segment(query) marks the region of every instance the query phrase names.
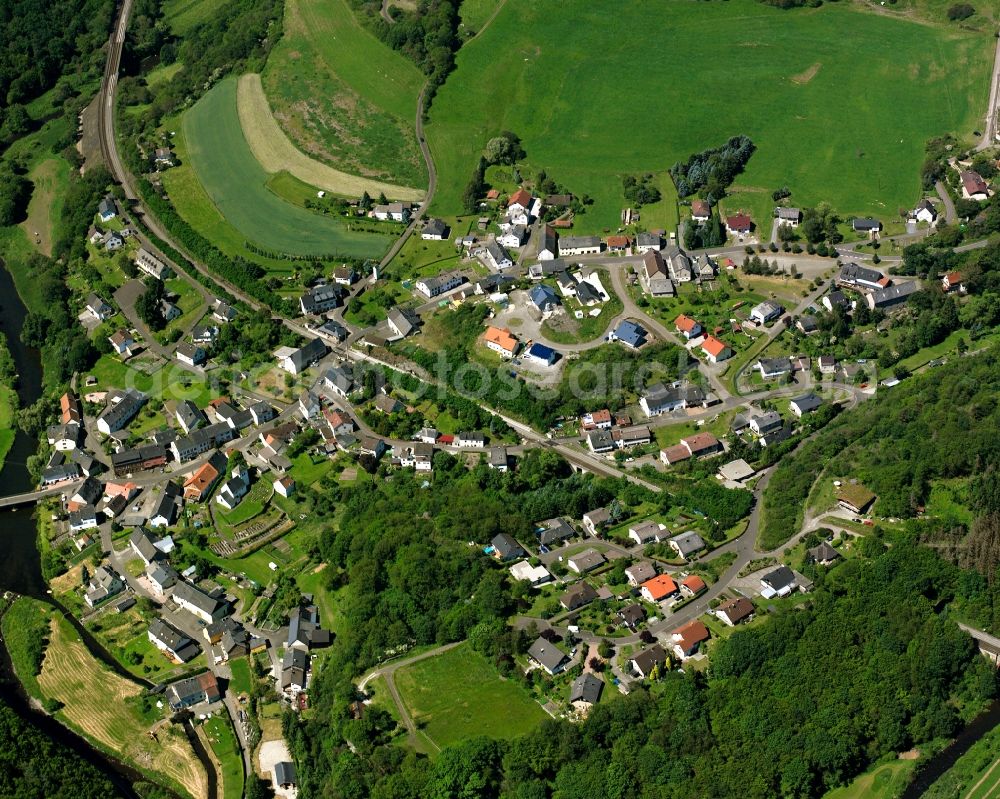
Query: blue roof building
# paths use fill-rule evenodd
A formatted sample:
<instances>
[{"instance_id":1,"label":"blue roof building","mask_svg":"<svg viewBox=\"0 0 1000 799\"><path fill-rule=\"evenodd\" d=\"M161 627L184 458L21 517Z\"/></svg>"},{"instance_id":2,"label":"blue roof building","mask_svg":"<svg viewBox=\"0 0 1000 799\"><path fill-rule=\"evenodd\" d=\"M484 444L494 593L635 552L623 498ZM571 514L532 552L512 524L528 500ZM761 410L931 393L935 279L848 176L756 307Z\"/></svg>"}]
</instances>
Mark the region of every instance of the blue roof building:
<instances>
[{"instance_id":1,"label":"blue roof building","mask_svg":"<svg viewBox=\"0 0 1000 799\"><path fill-rule=\"evenodd\" d=\"M531 289L530 296L530 300L536 307L539 311L546 312L558 306L560 301L554 290L550 287L545 285L539 285Z\"/></svg>"},{"instance_id":2,"label":"blue roof building","mask_svg":"<svg viewBox=\"0 0 1000 799\"><path fill-rule=\"evenodd\" d=\"M552 349L536 342L531 344L527 351L523 357L546 365L550 365L554 363L557 357L557 353Z\"/></svg>"},{"instance_id":3,"label":"blue roof building","mask_svg":"<svg viewBox=\"0 0 1000 799\"><path fill-rule=\"evenodd\" d=\"M623 320L612 333L612 338L619 341L632 348L638 348L646 343L646 332L642 327L635 323L627 320Z\"/></svg>"}]
</instances>

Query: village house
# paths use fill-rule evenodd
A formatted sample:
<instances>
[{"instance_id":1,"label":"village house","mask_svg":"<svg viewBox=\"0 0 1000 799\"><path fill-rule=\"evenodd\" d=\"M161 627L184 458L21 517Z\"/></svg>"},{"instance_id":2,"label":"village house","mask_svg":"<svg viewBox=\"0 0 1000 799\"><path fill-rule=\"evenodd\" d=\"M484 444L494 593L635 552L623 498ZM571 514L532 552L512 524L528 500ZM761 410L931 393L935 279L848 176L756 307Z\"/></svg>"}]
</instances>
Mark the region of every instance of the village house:
<instances>
[{"instance_id":1,"label":"village house","mask_svg":"<svg viewBox=\"0 0 1000 799\"><path fill-rule=\"evenodd\" d=\"M523 225L506 225L500 236L496 239L499 244L505 248L509 249L513 248L516 249L521 247L528 241L529 235L529 229Z\"/></svg>"},{"instance_id":2,"label":"village house","mask_svg":"<svg viewBox=\"0 0 1000 799\"><path fill-rule=\"evenodd\" d=\"M642 280L648 293L653 297L674 296L676 292L673 284L668 276L668 268L658 248L645 250L643 255Z\"/></svg>"},{"instance_id":3,"label":"village house","mask_svg":"<svg viewBox=\"0 0 1000 799\"><path fill-rule=\"evenodd\" d=\"M509 329L490 326L488 327L484 336L484 341L487 348L497 353L506 358L512 358L516 355L519 344L518 339L513 335Z\"/></svg>"},{"instance_id":4,"label":"village house","mask_svg":"<svg viewBox=\"0 0 1000 799\"><path fill-rule=\"evenodd\" d=\"M851 312L852 304L842 292L835 290L822 297L821 303L826 310L832 312L837 308L842 309L847 312Z\"/></svg>"},{"instance_id":5,"label":"village house","mask_svg":"<svg viewBox=\"0 0 1000 799\"><path fill-rule=\"evenodd\" d=\"M689 560L691 556L705 549L706 545L704 541L699 534L693 531L688 531L671 538L667 542L680 558L684 560Z\"/></svg>"},{"instance_id":6,"label":"village house","mask_svg":"<svg viewBox=\"0 0 1000 799\"><path fill-rule=\"evenodd\" d=\"M650 252L659 252L663 245L662 238L658 233L642 232L637 234L635 241L635 249L638 254L644 254Z\"/></svg>"},{"instance_id":7,"label":"village house","mask_svg":"<svg viewBox=\"0 0 1000 799\"><path fill-rule=\"evenodd\" d=\"M300 374L313 365L326 355L328 349L325 343L319 338L315 338L308 341L303 347L292 350L283 356L279 362L282 369L293 375Z\"/></svg>"},{"instance_id":8,"label":"village house","mask_svg":"<svg viewBox=\"0 0 1000 799\"><path fill-rule=\"evenodd\" d=\"M560 256L577 256L591 254L599 254L602 250L602 243L600 237L596 236L564 236L559 239L558 247Z\"/></svg>"},{"instance_id":9,"label":"village house","mask_svg":"<svg viewBox=\"0 0 1000 799\"><path fill-rule=\"evenodd\" d=\"M942 288L947 292L958 290L961 294L965 292L965 288L963 283L961 272L953 271L944 275L942 279Z\"/></svg>"},{"instance_id":10,"label":"village house","mask_svg":"<svg viewBox=\"0 0 1000 799\"><path fill-rule=\"evenodd\" d=\"M202 703L212 703L221 700L221 695L215 675L211 672L206 672L197 676L188 678L172 684L167 687L165 695L172 710L176 711Z\"/></svg>"},{"instance_id":11,"label":"village house","mask_svg":"<svg viewBox=\"0 0 1000 799\"><path fill-rule=\"evenodd\" d=\"M799 418L806 414L816 410L822 406L822 400L814 394L810 393L799 397L793 398L790 402L789 408L794 415Z\"/></svg>"},{"instance_id":12,"label":"village house","mask_svg":"<svg viewBox=\"0 0 1000 799\"><path fill-rule=\"evenodd\" d=\"M656 603L678 595L678 588L676 583L670 575L664 574L660 574L642 583L640 587L640 593L645 600L652 603Z\"/></svg>"},{"instance_id":13,"label":"village house","mask_svg":"<svg viewBox=\"0 0 1000 799\"><path fill-rule=\"evenodd\" d=\"M604 681L600 679L591 672L587 672L579 675L571 684L569 701L571 706L580 713L585 713L599 702L604 686Z\"/></svg>"},{"instance_id":14,"label":"village house","mask_svg":"<svg viewBox=\"0 0 1000 799\"><path fill-rule=\"evenodd\" d=\"M814 563L826 567L831 566L843 556L829 543L824 541L818 545L807 550L807 562Z\"/></svg>"},{"instance_id":15,"label":"village house","mask_svg":"<svg viewBox=\"0 0 1000 799\"><path fill-rule=\"evenodd\" d=\"M192 473L183 484L183 496L187 501L201 502L208 496L221 474L217 464L210 460Z\"/></svg>"},{"instance_id":16,"label":"village house","mask_svg":"<svg viewBox=\"0 0 1000 799\"><path fill-rule=\"evenodd\" d=\"M791 228L797 228L802 218L802 214L800 209L792 207L779 207L775 209L775 217L778 219L779 225L786 225Z\"/></svg>"},{"instance_id":17,"label":"village house","mask_svg":"<svg viewBox=\"0 0 1000 799\"><path fill-rule=\"evenodd\" d=\"M752 619L754 614L755 608L751 601L743 597L738 597L727 601L720 605L715 611L716 617L731 627Z\"/></svg>"},{"instance_id":18,"label":"village house","mask_svg":"<svg viewBox=\"0 0 1000 799\"><path fill-rule=\"evenodd\" d=\"M762 380L772 380L791 373L793 371L791 359L784 357L778 358L760 358L757 365Z\"/></svg>"},{"instance_id":19,"label":"village house","mask_svg":"<svg viewBox=\"0 0 1000 799\"><path fill-rule=\"evenodd\" d=\"M621 625L634 632L641 626L646 619L647 615L645 607L637 602L623 607L617 612Z\"/></svg>"},{"instance_id":20,"label":"village house","mask_svg":"<svg viewBox=\"0 0 1000 799\"><path fill-rule=\"evenodd\" d=\"M963 170L960 174L960 179L962 186L962 195L964 199L968 199L982 201L989 199L991 193L988 185L984 179L976 172L971 170Z\"/></svg>"},{"instance_id":21,"label":"village house","mask_svg":"<svg viewBox=\"0 0 1000 799\"><path fill-rule=\"evenodd\" d=\"M396 202L373 206L372 214L376 220L383 221L408 222L410 218L412 207L410 203Z\"/></svg>"},{"instance_id":22,"label":"village house","mask_svg":"<svg viewBox=\"0 0 1000 799\"><path fill-rule=\"evenodd\" d=\"M585 529L590 535L595 536L608 525L610 518L610 512L605 508L597 508L582 515L582 524Z\"/></svg>"},{"instance_id":23,"label":"village house","mask_svg":"<svg viewBox=\"0 0 1000 799\"><path fill-rule=\"evenodd\" d=\"M288 476L284 476L278 478L273 481L272 486L275 493L285 498L289 498L295 493L296 485L295 480Z\"/></svg>"},{"instance_id":24,"label":"village house","mask_svg":"<svg viewBox=\"0 0 1000 799\"><path fill-rule=\"evenodd\" d=\"M749 315L749 318L761 325L765 324L780 317L784 310L780 304L769 300L765 300L752 308Z\"/></svg>"},{"instance_id":25,"label":"village house","mask_svg":"<svg viewBox=\"0 0 1000 799\"><path fill-rule=\"evenodd\" d=\"M509 468L509 456L506 448L501 446L495 446L490 448L487 457L487 464L489 468L501 472L507 472Z\"/></svg>"},{"instance_id":26,"label":"village house","mask_svg":"<svg viewBox=\"0 0 1000 799\"><path fill-rule=\"evenodd\" d=\"M699 575L691 574L681 580L680 585L681 594L686 597L692 598L706 591L708 587L704 580Z\"/></svg>"},{"instance_id":27,"label":"village house","mask_svg":"<svg viewBox=\"0 0 1000 799\"><path fill-rule=\"evenodd\" d=\"M176 662L181 663L186 663L192 660L200 654L200 649L190 638L161 618L157 618L150 625L147 631L147 637L149 642Z\"/></svg>"},{"instance_id":28,"label":"village house","mask_svg":"<svg viewBox=\"0 0 1000 799\"><path fill-rule=\"evenodd\" d=\"M654 644L635 655L629 662L631 672L642 679L649 679L655 671L663 670L668 665L668 655L660 644Z\"/></svg>"},{"instance_id":29,"label":"village house","mask_svg":"<svg viewBox=\"0 0 1000 799\"><path fill-rule=\"evenodd\" d=\"M418 329L421 324L421 320L417 313L409 308L401 307L395 307L389 311L387 318L387 323L390 330L396 338L405 338Z\"/></svg>"},{"instance_id":30,"label":"village house","mask_svg":"<svg viewBox=\"0 0 1000 799\"><path fill-rule=\"evenodd\" d=\"M97 295L92 293L87 297L86 309L90 314L100 321L104 321L114 315L114 308Z\"/></svg>"},{"instance_id":31,"label":"village house","mask_svg":"<svg viewBox=\"0 0 1000 799\"><path fill-rule=\"evenodd\" d=\"M549 547L554 544L557 544L576 535L576 531L566 520L561 517L556 517L538 523L536 533L538 535L539 543L543 546Z\"/></svg>"},{"instance_id":32,"label":"village house","mask_svg":"<svg viewBox=\"0 0 1000 799\"><path fill-rule=\"evenodd\" d=\"M556 259L559 251L556 231L549 225L547 224L542 227L542 234L537 257L539 261L552 261Z\"/></svg>"},{"instance_id":33,"label":"village house","mask_svg":"<svg viewBox=\"0 0 1000 799\"><path fill-rule=\"evenodd\" d=\"M701 335L703 331L701 324L692 318L684 314L680 314L674 321L674 326L676 331L684 336L685 340L690 340Z\"/></svg>"},{"instance_id":34,"label":"village house","mask_svg":"<svg viewBox=\"0 0 1000 799\"><path fill-rule=\"evenodd\" d=\"M232 470L231 477L221 487L215 498L215 502L227 510L232 511L243 499L249 493L250 487L249 475L245 469L237 467Z\"/></svg>"},{"instance_id":35,"label":"village house","mask_svg":"<svg viewBox=\"0 0 1000 799\"><path fill-rule=\"evenodd\" d=\"M299 300L301 313L305 315L319 315L335 308L340 304L344 289L334 284L324 283L310 288L300 296Z\"/></svg>"},{"instance_id":36,"label":"village house","mask_svg":"<svg viewBox=\"0 0 1000 799\"><path fill-rule=\"evenodd\" d=\"M856 515L861 515L867 512L877 498L875 494L859 483L847 482L837 487L836 498L840 507Z\"/></svg>"},{"instance_id":37,"label":"village house","mask_svg":"<svg viewBox=\"0 0 1000 799\"><path fill-rule=\"evenodd\" d=\"M874 291L888 286L892 281L877 270L862 266L855 262L849 262L842 266L836 280L837 285L857 290L868 291Z\"/></svg>"},{"instance_id":38,"label":"village house","mask_svg":"<svg viewBox=\"0 0 1000 799\"><path fill-rule=\"evenodd\" d=\"M176 348L175 353L178 360L190 366L198 366L205 362L207 356L205 350L201 346L186 342L180 342Z\"/></svg>"},{"instance_id":39,"label":"village house","mask_svg":"<svg viewBox=\"0 0 1000 799\"><path fill-rule=\"evenodd\" d=\"M560 603L565 610L571 611L590 603L598 598L598 592L588 583L582 581L575 584L560 597Z\"/></svg>"},{"instance_id":40,"label":"village house","mask_svg":"<svg viewBox=\"0 0 1000 799\"><path fill-rule=\"evenodd\" d=\"M639 545L644 545L655 541L659 541L663 535L666 528L663 524L650 520L645 520L629 527L628 534L630 539Z\"/></svg>"},{"instance_id":41,"label":"village house","mask_svg":"<svg viewBox=\"0 0 1000 799\"><path fill-rule=\"evenodd\" d=\"M144 248L140 247L135 257L135 263L138 269L144 273L158 280L164 280L172 276L172 270L163 263L160 259Z\"/></svg>"},{"instance_id":42,"label":"village house","mask_svg":"<svg viewBox=\"0 0 1000 799\"><path fill-rule=\"evenodd\" d=\"M445 293L463 284L466 280L464 275L454 271L442 273L433 277L423 278L417 281L416 285L416 289L427 298L432 298Z\"/></svg>"},{"instance_id":43,"label":"village house","mask_svg":"<svg viewBox=\"0 0 1000 799\"><path fill-rule=\"evenodd\" d=\"M85 590L84 600L88 607L93 608L110 598L124 591L125 584L118 573L108 566L101 565L95 570Z\"/></svg>"},{"instance_id":44,"label":"village house","mask_svg":"<svg viewBox=\"0 0 1000 799\"><path fill-rule=\"evenodd\" d=\"M691 217L694 222L701 223L709 221L711 214L711 206L707 201L700 199L695 199L691 205Z\"/></svg>"},{"instance_id":45,"label":"village house","mask_svg":"<svg viewBox=\"0 0 1000 799\"><path fill-rule=\"evenodd\" d=\"M649 561L639 561L626 568L625 572L626 578L630 586L638 587L657 576L657 569L653 562Z\"/></svg>"},{"instance_id":46,"label":"village house","mask_svg":"<svg viewBox=\"0 0 1000 799\"><path fill-rule=\"evenodd\" d=\"M878 235L882 228L881 222L875 218L867 217L857 217L852 220L852 230L856 233L860 233L871 239L877 239Z\"/></svg>"},{"instance_id":47,"label":"village house","mask_svg":"<svg viewBox=\"0 0 1000 799\"><path fill-rule=\"evenodd\" d=\"M640 399L640 406L647 417L653 417L677 410L704 405L707 399L705 393L699 386L691 385L675 385L668 386L662 383L657 383L647 388L646 393Z\"/></svg>"},{"instance_id":48,"label":"village house","mask_svg":"<svg viewBox=\"0 0 1000 799\"><path fill-rule=\"evenodd\" d=\"M753 222L751 217L742 212L727 217L725 222L727 232L731 235L742 238L742 237L750 234L753 228Z\"/></svg>"},{"instance_id":49,"label":"village house","mask_svg":"<svg viewBox=\"0 0 1000 799\"><path fill-rule=\"evenodd\" d=\"M709 639L709 633L703 622L695 620L675 630L671 634L672 647L675 655L679 660L683 661L688 659L698 652L700 645Z\"/></svg>"},{"instance_id":50,"label":"village house","mask_svg":"<svg viewBox=\"0 0 1000 799\"><path fill-rule=\"evenodd\" d=\"M437 218L431 218L421 231L421 239L426 240L434 240L439 241L444 240L448 237L449 229L448 225L442 220Z\"/></svg>"},{"instance_id":51,"label":"village house","mask_svg":"<svg viewBox=\"0 0 1000 799\"><path fill-rule=\"evenodd\" d=\"M690 259L677 247L671 244L663 250L664 259L667 265L670 279L675 283L684 283L692 281L694 276Z\"/></svg>"},{"instance_id":52,"label":"village house","mask_svg":"<svg viewBox=\"0 0 1000 799\"><path fill-rule=\"evenodd\" d=\"M136 343L130 332L120 328L107 338L115 354L128 358L132 356L132 351Z\"/></svg>"},{"instance_id":53,"label":"village house","mask_svg":"<svg viewBox=\"0 0 1000 799\"><path fill-rule=\"evenodd\" d=\"M117 215L117 208L114 198L110 196L106 196L99 201L98 210L98 214L102 222L107 222L116 217Z\"/></svg>"},{"instance_id":54,"label":"village house","mask_svg":"<svg viewBox=\"0 0 1000 799\"><path fill-rule=\"evenodd\" d=\"M733 351L721 340L712 335L708 335L699 347L710 363L718 363L732 357Z\"/></svg>"},{"instance_id":55,"label":"village house","mask_svg":"<svg viewBox=\"0 0 1000 799\"><path fill-rule=\"evenodd\" d=\"M916 222L924 222L931 226L936 224L938 217L938 213L936 209L929 199L923 198L911 212L911 218Z\"/></svg>"},{"instance_id":56,"label":"village house","mask_svg":"<svg viewBox=\"0 0 1000 799\"><path fill-rule=\"evenodd\" d=\"M206 593L188 582L182 581L177 583L173 595L173 600L183 609L208 623L219 620L226 615L228 604L215 596Z\"/></svg>"},{"instance_id":57,"label":"village house","mask_svg":"<svg viewBox=\"0 0 1000 799\"><path fill-rule=\"evenodd\" d=\"M866 298L869 309L873 310L877 309L886 310L905 304L911 296L920 290L919 284L915 280L902 283L895 284L868 294Z\"/></svg>"},{"instance_id":58,"label":"village house","mask_svg":"<svg viewBox=\"0 0 1000 799\"><path fill-rule=\"evenodd\" d=\"M758 436L763 435L778 429L782 426L782 420L779 414L775 411L768 411L764 413L752 415L749 420L749 427L752 432Z\"/></svg>"},{"instance_id":59,"label":"village house","mask_svg":"<svg viewBox=\"0 0 1000 799\"><path fill-rule=\"evenodd\" d=\"M494 270L498 271L512 267L514 262L504 246L495 240L487 242L483 252L483 256L488 266Z\"/></svg>"},{"instance_id":60,"label":"village house","mask_svg":"<svg viewBox=\"0 0 1000 799\"><path fill-rule=\"evenodd\" d=\"M530 659L550 675L555 675L562 671L569 662L568 656L554 644L540 637L532 644L527 653Z\"/></svg>"},{"instance_id":61,"label":"village house","mask_svg":"<svg viewBox=\"0 0 1000 799\"><path fill-rule=\"evenodd\" d=\"M526 552L513 537L505 533L500 533L491 540L492 556L501 562L505 562L526 556Z\"/></svg>"},{"instance_id":62,"label":"village house","mask_svg":"<svg viewBox=\"0 0 1000 799\"><path fill-rule=\"evenodd\" d=\"M570 570L578 574L582 575L600 566L606 562L605 557L597 550L590 548L567 558L567 565Z\"/></svg>"},{"instance_id":63,"label":"village house","mask_svg":"<svg viewBox=\"0 0 1000 799\"><path fill-rule=\"evenodd\" d=\"M532 342L523 354L522 359L527 362L541 366L550 366L554 364L560 355L554 350L537 342Z\"/></svg>"}]
</instances>

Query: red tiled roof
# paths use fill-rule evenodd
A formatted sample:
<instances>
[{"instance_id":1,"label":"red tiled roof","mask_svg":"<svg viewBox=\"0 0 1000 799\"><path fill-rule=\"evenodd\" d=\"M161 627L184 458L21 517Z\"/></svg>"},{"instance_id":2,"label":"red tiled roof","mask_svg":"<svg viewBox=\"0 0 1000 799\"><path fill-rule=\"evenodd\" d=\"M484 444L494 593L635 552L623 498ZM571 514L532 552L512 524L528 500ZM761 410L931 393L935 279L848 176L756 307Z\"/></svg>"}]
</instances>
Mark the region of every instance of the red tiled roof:
<instances>
[{"instance_id":1,"label":"red tiled roof","mask_svg":"<svg viewBox=\"0 0 1000 799\"><path fill-rule=\"evenodd\" d=\"M691 457L690 453L683 445L679 444L662 450L662 455L666 457L668 464L672 464Z\"/></svg>"},{"instance_id":2,"label":"red tiled roof","mask_svg":"<svg viewBox=\"0 0 1000 799\"><path fill-rule=\"evenodd\" d=\"M602 409L591 414L592 421L596 424L599 423L610 422L612 418L609 409Z\"/></svg>"},{"instance_id":3,"label":"red tiled roof","mask_svg":"<svg viewBox=\"0 0 1000 799\"><path fill-rule=\"evenodd\" d=\"M701 451L718 447L719 441L713 434L706 432L702 432L682 439L682 441L693 454L697 454Z\"/></svg>"},{"instance_id":4,"label":"red tiled roof","mask_svg":"<svg viewBox=\"0 0 1000 799\"><path fill-rule=\"evenodd\" d=\"M714 357L718 357L728 346L721 340L710 335L701 345L701 349Z\"/></svg>"},{"instance_id":5,"label":"red tiled roof","mask_svg":"<svg viewBox=\"0 0 1000 799\"><path fill-rule=\"evenodd\" d=\"M674 580L668 575L662 574L655 577L643 583L641 587L647 589L654 601L658 601L663 598L671 595L677 591L677 586Z\"/></svg>"},{"instance_id":6,"label":"red tiled roof","mask_svg":"<svg viewBox=\"0 0 1000 799\"><path fill-rule=\"evenodd\" d=\"M508 329L489 326L484 337L486 342L493 343L497 345L506 352L512 353L516 350L518 343L517 339Z\"/></svg>"},{"instance_id":7,"label":"red tiled roof","mask_svg":"<svg viewBox=\"0 0 1000 799\"><path fill-rule=\"evenodd\" d=\"M709 639L709 633L704 623L698 620L695 620L673 631L672 635L679 637L678 643L680 644L683 650L688 651L693 647L698 644Z\"/></svg>"},{"instance_id":8,"label":"red tiled roof","mask_svg":"<svg viewBox=\"0 0 1000 799\"><path fill-rule=\"evenodd\" d=\"M531 194L521 187L518 191L511 195L508 201L508 207L515 204L519 204L525 207L529 206L531 202Z\"/></svg>"},{"instance_id":9,"label":"red tiled roof","mask_svg":"<svg viewBox=\"0 0 1000 799\"><path fill-rule=\"evenodd\" d=\"M710 206L705 200L696 200L692 202L692 216L710 216Z\"/></svg>"},{"instance_id":10,"label":"red tiled roof","mask_svg":"<svg viewBox=\"0 0 1000 799\"><path fill-rule=\"evenodd\" d=\"M694 330L700 323L684 314L680 314L675 320L674 324L677 329L688 333Z\"/></svg>"},{"instance_id":11,"label":"red tiled roof","mask_svg":"<svg viewBox=\"0 0 1000 799\"><path fill-rule=\"evenodd\" d=\"M726 224L731 230L746 231L750 230L752 226L752 219L750 216L743 213L737 213L739 214L727 217Z\"/></svg>"},{"instance_id":12,"label":"red tiled roof","mask_svg":"<svg viewBox=\"0 0 1000 799\"><path fill-rule=\"evenodd\" d=\"M707 585L701 577L697 575L690 575L683 580L682 581L682 585L690 590L691 592L696 594L707 589Z\"/></svg>"},{"instance_id":13,"label":"red tiled roof","mask_svg":"<svg viewBox=\"0 0 1000 799\"><path fill-rule=\"evenodd\" d=\"M609 248L621 248L628 247L630 243L629 237L625 235L614 235L606 237L606 243Z\"/></svg>"}]
</instances>

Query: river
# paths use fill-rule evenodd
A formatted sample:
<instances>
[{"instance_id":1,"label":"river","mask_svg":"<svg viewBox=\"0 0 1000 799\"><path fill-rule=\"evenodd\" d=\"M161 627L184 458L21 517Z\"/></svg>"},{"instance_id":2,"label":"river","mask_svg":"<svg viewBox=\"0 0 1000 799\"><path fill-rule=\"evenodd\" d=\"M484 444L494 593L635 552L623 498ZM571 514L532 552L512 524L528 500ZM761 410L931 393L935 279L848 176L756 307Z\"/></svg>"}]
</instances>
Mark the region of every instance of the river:
<instances>
[{"instance_id":1,"label":"river","mask_svg":"<svg viewBox=\"0 0 1000 799\"><path fill-rule=\"evenodd\" d=\"M132 787L133 782L144 779L141 774L106 756L80 737L50 717L32 709L13 672L5 648L0 648L0 698L24 720L52 739L72 750L100 771L115 784L121 794L129 799L140 799ZM33 509L20 508L10 511L0 511L0 534L2 538L3 555L0 559L0 589L51 601L42 573L36 541L36 527ZM5 337L19 376L18 393L21 406L31 405L42 395L42 367L38 351L24 346L20 340L20 332L26 312L9 273L0 263L0 331ZM35 487L26 467L27 459L36 451L36 442L18 429L0 475L0 494L7 495L30 491ZM88 634L87 645L104 661L114 663Z\"/></svg>"}]
</instances>

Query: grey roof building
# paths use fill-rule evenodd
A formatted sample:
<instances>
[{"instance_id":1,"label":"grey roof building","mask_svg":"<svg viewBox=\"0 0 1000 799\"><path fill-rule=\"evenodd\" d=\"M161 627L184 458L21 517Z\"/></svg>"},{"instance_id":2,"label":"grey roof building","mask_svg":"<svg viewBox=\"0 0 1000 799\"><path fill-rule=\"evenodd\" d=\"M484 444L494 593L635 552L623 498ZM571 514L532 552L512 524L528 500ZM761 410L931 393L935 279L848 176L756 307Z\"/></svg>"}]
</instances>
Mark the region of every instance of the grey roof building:
<instances>
[{"instance_id":1,"label":"grey roof building","mask_svg":"<svg viewBox=\"0 0 1000 799\"><path fill-rule=\"evenodd\" d=\"M554 644L541 637L528 649L528 656L551 675L558 673L564 668L570 658Z\"/></svg>"},{"instance_id":2,"label":"grey roof building","mask_svg":"<svg viewBox=\"0 0 1000 799\"><path fill-rule=\"evenodd\" d=\"M593 673L588 672L580 675L572 684L570 692L570 704L580 703L588 705L595 705L599 700L604 687L604 682L595 676Z\"/></svg>"}]
</instances>

